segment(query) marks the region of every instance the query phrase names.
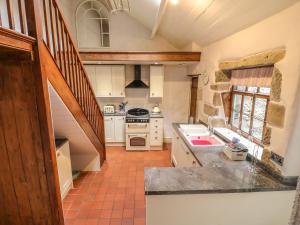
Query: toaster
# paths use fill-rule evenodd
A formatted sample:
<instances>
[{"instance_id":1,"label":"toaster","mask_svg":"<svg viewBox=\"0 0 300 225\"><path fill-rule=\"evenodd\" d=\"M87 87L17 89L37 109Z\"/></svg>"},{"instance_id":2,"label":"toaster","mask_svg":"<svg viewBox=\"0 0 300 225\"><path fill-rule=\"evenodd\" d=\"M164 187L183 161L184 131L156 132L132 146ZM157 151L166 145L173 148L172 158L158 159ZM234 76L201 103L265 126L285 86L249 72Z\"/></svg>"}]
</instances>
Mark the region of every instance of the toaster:
<instances>
[{"instance_id":1,"label":"toaster","mask_svg":"<svg viewBox=\"0 0 300 225\"><path fill-rule=\"evenodd\" d=\"M105 105L103 108L104 115L105 114L111 114L115 113L115 105Z\"/></svg>"}]
</instances>

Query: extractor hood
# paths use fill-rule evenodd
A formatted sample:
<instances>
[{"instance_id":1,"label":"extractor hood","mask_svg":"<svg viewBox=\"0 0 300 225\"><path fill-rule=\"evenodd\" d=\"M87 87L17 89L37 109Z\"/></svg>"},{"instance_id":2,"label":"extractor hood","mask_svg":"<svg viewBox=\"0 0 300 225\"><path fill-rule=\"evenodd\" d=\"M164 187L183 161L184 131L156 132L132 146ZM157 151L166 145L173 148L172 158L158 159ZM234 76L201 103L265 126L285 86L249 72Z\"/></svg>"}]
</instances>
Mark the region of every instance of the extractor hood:
<instances>
[{"instance_id":1,"label":"extractor hood","mask_svg":"<svg viewBox=\"0 0 300 225\"><path fill-rule=\"evenodd\" d=\"M128 88L149 88L148 85L145 84L141 79L141 65L135 65L134 68L134 81L133 81L125 87Z\"/></svg>"}]
</instances>

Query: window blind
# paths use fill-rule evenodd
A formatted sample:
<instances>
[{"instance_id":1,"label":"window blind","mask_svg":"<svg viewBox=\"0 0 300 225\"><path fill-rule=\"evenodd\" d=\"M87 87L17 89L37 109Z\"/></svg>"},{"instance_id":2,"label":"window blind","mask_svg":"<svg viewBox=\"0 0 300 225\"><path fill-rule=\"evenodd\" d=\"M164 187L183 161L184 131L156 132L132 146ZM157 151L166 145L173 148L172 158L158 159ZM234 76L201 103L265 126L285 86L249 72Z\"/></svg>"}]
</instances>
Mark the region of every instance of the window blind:
<instances>
[{"instance_id":1,"label":"window blind","mask_svg":"<svg viewBox=\"0 0 300 225\"><path fill-rule=\"evenodd\" d=\"M269 66L265 67L261 67L245 69L241 69L233 70L232 72L231 81L232 85L239 86L245 86L266 87L270 87L271 85L274 66Z\"/></svg>"}]
</instances>

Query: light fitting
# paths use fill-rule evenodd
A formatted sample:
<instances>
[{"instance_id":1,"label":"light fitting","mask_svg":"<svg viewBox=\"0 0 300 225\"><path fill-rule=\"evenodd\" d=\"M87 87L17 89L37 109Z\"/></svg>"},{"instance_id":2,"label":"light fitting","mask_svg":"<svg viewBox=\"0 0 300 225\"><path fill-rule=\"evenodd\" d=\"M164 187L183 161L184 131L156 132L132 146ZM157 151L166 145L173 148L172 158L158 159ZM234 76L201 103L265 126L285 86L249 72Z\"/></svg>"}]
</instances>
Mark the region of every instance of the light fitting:
<instances>
[{"instance_id":1,"label":"light fitting","mask_svg":"<svg viewBox=\"0 0 300 225\"><path fill-rule=\"evenodd\" d=\"M179 0L170 0L170 3L174 5L178 4Z\"/></svg>"},{"instance_id":2,"label":"light fitting","mask_svg":"<svg viewBox=\"0 0 300 225\"><path fill-rule=\"evenodd\" d=\"M129 0L106 0L106 2L109 8L111 13L116 13L121 11L125 11L130 12L130 7Z\"/></svg>"}]
</instances>

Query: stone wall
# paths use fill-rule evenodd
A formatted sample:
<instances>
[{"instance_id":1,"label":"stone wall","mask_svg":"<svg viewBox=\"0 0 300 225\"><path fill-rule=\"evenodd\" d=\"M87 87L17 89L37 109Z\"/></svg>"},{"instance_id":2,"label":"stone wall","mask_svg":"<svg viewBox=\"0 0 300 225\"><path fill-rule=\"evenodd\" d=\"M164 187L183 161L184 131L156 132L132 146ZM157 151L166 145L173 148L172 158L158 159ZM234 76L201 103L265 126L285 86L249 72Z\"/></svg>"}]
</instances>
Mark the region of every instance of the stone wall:
<instances>
[{"instance_id":1,"label":"stone wall","mask_svg":"<svg viewBox=\"0 0 300 225\"><path fill-rule=\"evenodd\" d=\"M221 94L231 92L231 70L236 69L266 65L274 65L274 68L272 77L270 99L267 111L266 126L263 135L263 143L265 147L262 159L263 163L270 168L272 168L277 174L281 174L281 170L270 158L271 154L268 148L271 144L272 140L272 128L284 128L285 120L285 106L281 102L281 96L282 74L276 66L276 63L283 59L286 54L284 47L252 55L235 60L219 62L219 70L215 72L214 82L210 86L210 91L212 95L211 103L208 101L204 103L204 107L203 111L206 116L212 116L219 117L218 120L223 117L229 115L224 115L224 111L228 111L228 102L223 102L222 99ZM223 115L220 113L223 112Z\"/></svg>"}]
</instances>

